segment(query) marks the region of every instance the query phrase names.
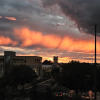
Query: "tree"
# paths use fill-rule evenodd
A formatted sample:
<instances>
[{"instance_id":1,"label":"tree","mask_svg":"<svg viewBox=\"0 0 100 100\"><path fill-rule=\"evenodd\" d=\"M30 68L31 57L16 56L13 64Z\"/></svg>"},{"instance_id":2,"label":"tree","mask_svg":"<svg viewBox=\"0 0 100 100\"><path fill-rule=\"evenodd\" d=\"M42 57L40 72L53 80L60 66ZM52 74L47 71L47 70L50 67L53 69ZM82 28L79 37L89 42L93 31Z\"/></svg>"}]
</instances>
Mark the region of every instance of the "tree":
<instances>
[{"instance_id":1,"label":"tree","mask_svg":"<svg viewBox=\"0 0 100 100\"><path fill-rule=\"evenodd\" d=\"M96 81L97 81L96 84L97 82L96 87L98 92L100 92L100 68L98 68L97 70Z\"/></svg>"},{"instance_id":2,"label":"tree","mask_svg":"<svg viewBox=\"0 0 100 100\"><path fill-rule=\"evenodd\" d=\"M54 78L59 78L60 73L60 69L58 68L53 68L51 72L51 74L53 77Z\"/></svg>"},{"instance_id":3,"label":"tree","mask_svg":"<svg viewBox=\"0 0 100 100\"><path fill-rule=\"evenodd\" d=\"M70 61L72 62L67 63L69 64L63 65L62 69L61 76L59 76L59 84L60 84L72 90L74 90L76 91L77 94L79 89L80 91L82 90L87 91L93 88L93 82L94 84L93 79L93 66L92 66L88 63L81 63L78 61Z\"/></svg>"},{"instance_id":4,"label":"tree","mask_svg":"<svg viewBox=\"0 0 100 100\"><path fill-rule=\"evenodd\" d=\"M48 60L50 61L46 60L45 61L44 60L42 64L47 65L52 65L53 64L52 61Z\"/></svg>"},{"instance_id":5,"label":"tree","mask_svg":"<svg viewBox=\"0 0 100 100\"><path fill-rule=\"evenodd\" d=\"M32 87L30 91L30 100L38 100L39 96L39 92L37 90L37 85L36 85Z\"/></svg>"},{"instance_id":6,"label":"tree","mask_svg":"<svg viewBox=\"0 0 100 100\"><path fill-rule=\"evenodd\" d=\"M6 73L3 77L3 84L5 84L5 86L13 87L14 88L19 86L17 85L23 85L23 87L25 83L29 83L36 79L37 76L34 70L28 66L26 65L16 65L12 67L11 67L8 72L9 73Z\"/></svg>"},{"instance_id":7,"label":"tree","mask_svg":"<svg viewBox=\"0 0 100 100\"><path fill-rule=\"evenodd\" d=\"M46 89L45 96L44 100L52 100L53 99L53 95L52 92L53 92L50 87L47 87Z\"/></svg>"}]
</instances>

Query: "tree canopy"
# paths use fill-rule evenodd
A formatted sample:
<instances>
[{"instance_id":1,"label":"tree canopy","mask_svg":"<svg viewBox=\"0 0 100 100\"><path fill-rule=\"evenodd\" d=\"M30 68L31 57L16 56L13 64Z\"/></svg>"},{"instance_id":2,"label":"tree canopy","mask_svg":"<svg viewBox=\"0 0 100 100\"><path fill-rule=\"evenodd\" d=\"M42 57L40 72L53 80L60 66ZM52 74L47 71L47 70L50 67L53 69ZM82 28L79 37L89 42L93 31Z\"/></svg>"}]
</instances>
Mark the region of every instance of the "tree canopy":
<instances>
[{"instance_id":1,"label":"tree canopy","mask_svg":"<svg viewBox=\"0 0 100 100\"><path fill-rule=\"evenodd\" d=\"M57 66L56 68L52 68L51 74L53 77L54 78L58 79L60 74L60 70Z\"/></svg>"},{"instance_id":2,"label":"tree canopy","mask_svg":"<svg viewBox=\"0 0 100 100\"><path fill-rule=\"evenodd\" d=\"M49 60L50 61L46 60L45 61L44 60L42 64L49 65L53 64L53 62Z\"/></svg>"},{"instance_id":3,"label":"tree canopy","mask_svg":"<svg viewBox=\"0 0 100 100\"><path fill-rule=\"evenodd\" d=\"M59 83L64 86L72 90L75 90L77 94L78 89L79 90L82 90L87 91L93 88L93 83L94 85L93 78L94 80L93 75L93 66L88 63L81 63L78 61L73 61L69 62L69 63L62 66L62 71L60 76L59 77L59 81L60 79Z\"/></svg>"},{"instance_id":4,"label":"tree canopy","mask_svg":"<svg viewBox=\"0 0 100 100\"><path fill-rule=\"evenodd\" d=\"M30 67L26 65L16 65L12 67L11 67L7 73L3 76L3 84L10 86L17 87L19 85L25 85L23 84L27 83L31 82L37 78L37 76L34 70Z\"/></svg>"}]
</instances>

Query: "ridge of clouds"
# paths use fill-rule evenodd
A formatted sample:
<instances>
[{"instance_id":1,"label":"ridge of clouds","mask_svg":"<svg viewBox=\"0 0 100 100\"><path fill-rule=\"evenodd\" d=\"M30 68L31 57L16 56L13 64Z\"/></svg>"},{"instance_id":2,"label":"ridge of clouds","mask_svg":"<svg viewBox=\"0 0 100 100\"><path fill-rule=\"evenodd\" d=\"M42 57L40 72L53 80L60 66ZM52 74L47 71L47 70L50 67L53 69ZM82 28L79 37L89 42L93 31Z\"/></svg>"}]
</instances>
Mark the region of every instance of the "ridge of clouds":
<instances>
[{"instance_id":1,"label":"ridge of clouds","mask_svg":"<svg viewBox=\"0 0 100 100\"><path fill-rule=\"evenodd\" d=\"M12 20L16 20L16 18L12 17L4 17L7 19Z\"/></svg>"},{"instance_id":2,"label":"ridge of clouds","mask_svg":"<svg viewBox=\"0 0 100 100\"><path fill-rule=\"evenodd\" d=\"M94 51L94 39L92 38L93 39L83 40L79 39L77 40L71 37L66 36L62 38L58 35L51 35L53 34L49 35L51 34L45 35L44 33L44 35L40 32L38 32L32 31L27 28L22 28L20 29L14 29L15 36L19 37L20 41L22 41L22 44L19 46L24 47L33 46L37 45L35 46L40 46L46 48L57 48L61 50L67 50L69 52L80 52L89 53L93 53ZM97 51L99 54L100 50L99 48L100 42L100 41L98 41L97 44Z\"/></svg>"}]
</instances>

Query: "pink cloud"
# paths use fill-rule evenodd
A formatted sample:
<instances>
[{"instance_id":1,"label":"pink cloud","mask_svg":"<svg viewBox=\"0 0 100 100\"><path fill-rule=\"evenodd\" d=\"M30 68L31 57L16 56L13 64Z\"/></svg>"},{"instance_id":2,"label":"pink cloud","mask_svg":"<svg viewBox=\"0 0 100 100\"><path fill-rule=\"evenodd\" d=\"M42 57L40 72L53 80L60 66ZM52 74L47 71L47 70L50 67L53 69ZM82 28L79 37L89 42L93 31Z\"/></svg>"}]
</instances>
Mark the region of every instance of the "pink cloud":
<instances>
[{"instance_id":1,"label":"pink cloud","mask_svg":"<svg viewBox=\"0 0 100 100\"><path fill-rule=\"evenodd\" d=\"M8 37L6 37L0 36L0 45L7 45L12 44L12 46L14 46L18 44L17 42L12 40Z\"/></svg>"},{"instance_id":2,"label":"pink cloud","mask_svg":"<svg viewBox=\"0 0 100 100\"><path fill-rule=\"evenodd\" d=\"M4 17L7 19L12 20L16 20L16 18L12 17Z\"/></svg>"}]
</instances>

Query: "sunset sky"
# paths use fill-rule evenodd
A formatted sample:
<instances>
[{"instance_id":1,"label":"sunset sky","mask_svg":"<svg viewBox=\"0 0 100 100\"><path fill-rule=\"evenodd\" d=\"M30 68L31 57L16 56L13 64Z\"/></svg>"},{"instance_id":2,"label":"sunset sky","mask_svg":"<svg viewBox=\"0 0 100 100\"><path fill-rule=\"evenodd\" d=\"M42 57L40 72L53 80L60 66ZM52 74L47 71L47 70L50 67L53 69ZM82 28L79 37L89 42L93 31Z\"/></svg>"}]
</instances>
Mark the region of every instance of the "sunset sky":
<instances>
[{"instance_id":1,"label":"sunset sky","mask_svg":"<svg viewBox=\"0 0 100 100\"><path fill-rule=\"evenodd\" d=\"M4 51L15 51L17 56L21 55L24 56L26 55L31 56L42 56L43 61L47 59L48 60L52 60L53 56L58 56L59 58L59 62L64 62L66 63L72 60L77 60L81 62L88 62L93 63L94 61L94 35L95 29L94 27L90 27L90 25L94 25L97 24L97 62L100 63L100 0L0 0L0 55L4 55Z\"/></svg>"}]
</instances>

